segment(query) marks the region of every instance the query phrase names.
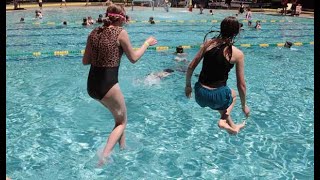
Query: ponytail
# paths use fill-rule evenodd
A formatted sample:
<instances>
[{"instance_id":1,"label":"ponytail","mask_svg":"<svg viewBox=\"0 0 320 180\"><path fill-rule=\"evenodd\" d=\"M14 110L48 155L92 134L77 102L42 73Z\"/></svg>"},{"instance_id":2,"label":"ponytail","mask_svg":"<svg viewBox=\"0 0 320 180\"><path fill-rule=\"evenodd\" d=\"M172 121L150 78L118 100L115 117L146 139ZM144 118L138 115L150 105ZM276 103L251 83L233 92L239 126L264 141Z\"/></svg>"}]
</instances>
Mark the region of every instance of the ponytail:
<instances>
[{"instance_id":1,"label":"ponytail","mask_svg":"<svg viewBox=\"0 0 320 180\"><path fill-rule=\"evenodd\" d=\"M107 17L103 18L103 20L104 26L109 27L110 26L112 22L109 17Z\"/></svg>"},{"instance_id":2,"label":"ponytail","mask_svg":"<svg viewBox=\"0 0 320 180\"><path fill-rule=\"evenodd\" d=\"M226 57L228 61L230 61L232 56L232 47L234 43L234 42L233 38L222 38L220 33L218 36L212 38L209 43L208 43L204 46L204 50L206 50L209 46L213 45L213 48L217 48L223 46L223 45L227 46Z\"/></svg>"}]
</instances>

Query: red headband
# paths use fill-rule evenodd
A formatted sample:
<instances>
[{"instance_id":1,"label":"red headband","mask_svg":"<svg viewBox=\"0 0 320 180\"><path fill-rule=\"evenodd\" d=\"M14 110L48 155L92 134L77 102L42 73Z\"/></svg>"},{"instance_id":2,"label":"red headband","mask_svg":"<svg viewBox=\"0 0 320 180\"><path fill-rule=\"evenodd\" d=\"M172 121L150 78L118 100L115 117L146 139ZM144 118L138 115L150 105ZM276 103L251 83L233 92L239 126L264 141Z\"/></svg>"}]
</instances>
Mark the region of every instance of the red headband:
<instances>
[{"instance_id":1,"label":"red headband","mask_svg":"<svg viewBox=\"0 0 320 180\"><path fill-rule=\"evenodd\" d=\"M119 17L125 20L126 20L125 16L123 14L113 13L107 13L107 16L110 16Z\"/></svg>"}]
</instances>

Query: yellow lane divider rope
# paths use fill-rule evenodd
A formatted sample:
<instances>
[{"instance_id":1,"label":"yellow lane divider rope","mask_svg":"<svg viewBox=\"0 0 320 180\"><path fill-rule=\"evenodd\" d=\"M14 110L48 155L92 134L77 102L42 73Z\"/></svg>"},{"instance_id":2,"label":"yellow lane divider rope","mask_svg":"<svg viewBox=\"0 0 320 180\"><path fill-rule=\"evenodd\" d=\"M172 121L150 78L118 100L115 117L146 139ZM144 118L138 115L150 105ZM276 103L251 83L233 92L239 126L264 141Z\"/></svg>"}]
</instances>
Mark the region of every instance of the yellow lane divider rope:
<instances>
[{"instance_id":1,"label":"yellow lane divider rope","mask_svg":"<svg viewBox=\"0 0 320 180\"><path fill-rule=\"evenodd\" d=\"M18 53L7 53L6 57L26 56L35 56L37 57L43 55L65 56L68 55L79 55L79 54L83 55L85 51L86 50L60 50L58 51L36 52L27 53L29 52ZM265 43L261 44L238 44L238 46L246 48L255 47L267 48L268 47L283 47L285 43L273 43L267 44L269 43ZM149 47L148 50L165 51L176 48L176 46L157 46L153 47ZM294 42L293 45L296 46L310 45L314 45L314 41L310 41L312 42ZM200 45L183 45L181 46L185 49L200 48ZM134 47L135 50L139 49L139 47Z\"/></svg>"}]
</instances>

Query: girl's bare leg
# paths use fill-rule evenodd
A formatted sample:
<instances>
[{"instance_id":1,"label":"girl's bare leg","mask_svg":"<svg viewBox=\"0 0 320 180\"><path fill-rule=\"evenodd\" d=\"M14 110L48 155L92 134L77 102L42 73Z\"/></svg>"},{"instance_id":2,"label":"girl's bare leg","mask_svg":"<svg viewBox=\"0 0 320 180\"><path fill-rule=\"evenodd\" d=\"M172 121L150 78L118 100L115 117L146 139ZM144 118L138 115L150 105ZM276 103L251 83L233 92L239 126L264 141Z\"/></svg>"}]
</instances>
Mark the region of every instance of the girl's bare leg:
<instances>
[{"instance_id":1,"label":"girl's bare leg","mask_svg":"<svg viewBox=\"0 0 320 180\"><path fill-rule=\"evenodd\" d=\"M115 121L115 125L111 133L110 134L105 147L102 154L102 158L105 158L109 156L114 147L118 141L120 145L120 149L125 147L125 134L124 132L126 127L127 121L126 107L123 95L118 84L115 84L108 92L102 100L100 100L101 103L110 110L113 116ZM104 159L100 159L99 165L101 165L104 163Z\"/></svg>"},{"instance_id":2,"label":"girl's bare leg","mask_svg":"<svg viewBox=\"0 0 320 180\"><path fill-rule=\"evenodd\" d=\"M241 129L245 126L245 121L240 124L236 125L233 121L230 114L235 104L236 100L236 93L233 89L232 91L232 96L233 100L230 106L225 110L219 110L219 112L221 116L219 121L218 124L219 127L222 128L226 129L229 133L233 134L237 134L240 130Z\"/></svg>"}]
</instances>

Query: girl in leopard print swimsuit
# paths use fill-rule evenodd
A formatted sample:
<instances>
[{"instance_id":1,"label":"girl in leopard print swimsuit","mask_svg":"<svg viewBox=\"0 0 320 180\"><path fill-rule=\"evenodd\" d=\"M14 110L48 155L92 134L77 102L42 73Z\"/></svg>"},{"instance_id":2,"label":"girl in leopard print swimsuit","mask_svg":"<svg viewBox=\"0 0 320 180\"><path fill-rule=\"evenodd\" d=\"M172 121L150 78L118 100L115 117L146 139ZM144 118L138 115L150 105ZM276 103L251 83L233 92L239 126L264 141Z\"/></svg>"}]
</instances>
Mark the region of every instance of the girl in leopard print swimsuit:
<instances>
[{"instance_id":1,"label":"girl in leopard print swimsuit","mask_svg":"<svg viewBox=\"0 0 320 180\"><path fill-rule=\"evenodd\" d=\"M88 37L84 55L82 61L84 65L91 65L87 83L87 90L89 95L104 105L112 114L115 120L115 125L108 139L100 158L98 165L103 165L107 157L109 157L112 150L116 143L119 142L120 148L125 148L125 130L127 122L127 112L124 98L118 83L118 72L121 58L124 52L131 63L137 62L142 56L148 47L156 44L157 40L153 37L149 37L138 50L134 50L131 44L127 31L123 29L123 25L126 21L126 17L124 7L113 4L107 8L104 26L95 28L89 35Z\"/></svg>"}]
</instances>

